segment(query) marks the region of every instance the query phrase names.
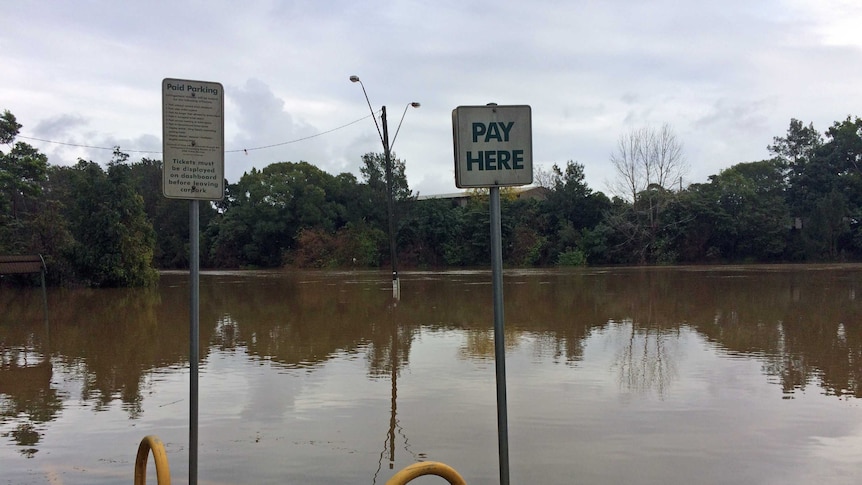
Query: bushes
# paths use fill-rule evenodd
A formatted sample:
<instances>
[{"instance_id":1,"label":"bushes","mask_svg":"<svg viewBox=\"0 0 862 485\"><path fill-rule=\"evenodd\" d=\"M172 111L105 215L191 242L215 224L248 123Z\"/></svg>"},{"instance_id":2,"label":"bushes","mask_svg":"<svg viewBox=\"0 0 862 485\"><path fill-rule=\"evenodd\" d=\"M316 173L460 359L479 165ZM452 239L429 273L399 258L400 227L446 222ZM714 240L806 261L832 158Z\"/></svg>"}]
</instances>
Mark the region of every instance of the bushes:
<instances>
[{"instance_id":1,"label":"bushes","mask_svg":"<svg viewBox=\"0 0 862 485\"><path fill-rule=\"evenodd\" d=\"M381 230L362 225L355 225L349 224L332 234L319 228L306 228L301 230L296 242L296 247L286 263L297 267L306 268L369 267L376 267L380 265L380 258L381 250L386 242L386 236Z\"/></svg>"},{"instance_id":2,"label":"bushes","mask_svg":"<svg viewBox=\"0 0 862 485\"><path fill-rule=\"evenodd\" d=\"M579 249L575 249L567 248L567 250L563 252L558 256L557 263L558 266L587 266L587 260L585 254Z\"/></svg>"}]
</instances>

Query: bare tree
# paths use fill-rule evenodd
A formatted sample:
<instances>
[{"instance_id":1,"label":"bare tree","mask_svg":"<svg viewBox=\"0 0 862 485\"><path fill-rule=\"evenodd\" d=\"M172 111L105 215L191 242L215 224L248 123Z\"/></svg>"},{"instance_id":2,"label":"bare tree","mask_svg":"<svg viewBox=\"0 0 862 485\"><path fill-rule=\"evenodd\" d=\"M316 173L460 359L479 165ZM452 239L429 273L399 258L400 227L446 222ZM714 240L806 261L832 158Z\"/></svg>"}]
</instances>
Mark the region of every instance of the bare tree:
<instances>
[{"instance_id":1,"label":"bare tree","mask_svg":"<svg viewBox=\"0 0 862 485\"><path fill-rule=\"evenodd\" d=\"M546 169L541 167L537 167L534 171L533 179L536 186L551 190L555 187L555 179L553 169Z\"/></svg>"},{"instance_id":2,"label":"bare tree","mask_svg":"<svg viewBox=\"0 0 862 485\"><path fill-rule=\"evenodd\" d=\"M682 178L688 171L689 165L684 161L682 145L670 125L665 124L659 129L648 127L634 129L620 136L616 149L610 159L616 171L617 179L609 185L612 193L633 203L637 201L639 194L645 190L652 188L671 190L681 184Z\"/></svg>"},{"instance_id":3,"label":"bare tree","mask_svg":"<svg viewBox=\"0 0 862 485\"><path fill-rule=\"evenodd\" d=\"M682 185L682 178L687 172L688 166L683 157L682 145L669 125L665 124L659 129L645 127L632 130L620 136L616 149L610 159L616 171L616 180L608 185L610 192L630 203L622 205L605 220L623 239L617 249L629 251L633 260L639 262L664 261L669 262L675 260L676 256L661 236L662 230L669 222L662 217L665 211L675 198L673 191Z\"/></svg>"}]
</instances>

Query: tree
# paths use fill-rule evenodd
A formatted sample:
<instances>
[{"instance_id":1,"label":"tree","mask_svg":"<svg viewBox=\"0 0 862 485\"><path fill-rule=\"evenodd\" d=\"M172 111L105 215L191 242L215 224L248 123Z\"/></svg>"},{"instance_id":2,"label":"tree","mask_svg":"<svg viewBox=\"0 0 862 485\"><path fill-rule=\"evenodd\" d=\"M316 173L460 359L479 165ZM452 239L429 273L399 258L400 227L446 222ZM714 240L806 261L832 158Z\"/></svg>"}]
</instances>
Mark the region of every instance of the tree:
<instances>
[{"instance_id":1,"label":"tree","mask_svg":"<svg viewBox=\"0 0 862 485\"><path fill-rule=\"evenodd\" d=\"M549 259L555 261L560 253L577 249L584 250L582 238L586 231L591 231L604 217L604 212L610 208L610 202L604 194L595 192L585 184L584 165L569 160L563 170L556 163L552 167L545 182L548 186L547 198L542 207L543 219L537 223L546 225L543 232L549 243Z\"/></svg>"},{"instance_id":2,"label":"tree","mask_svg":"<svg viewBox=\"0 0 862 485\"><path fill-rule=\"evenodd\" d=\"M534 181L534 185L550 190L554 189L557 173L556 175L555 169L560 170L555 163L551 169L545 169L541 167L535 167L533 177Z\"/></svg>"},{"instance_id":3,"label":"tree","mask_svg":"<svg viewBox=\"0 0 862 485\"><path fill-rule=\"evenodd\" d=\"M335 177L306 162L282 162L269 165L262 170L253 169L242 176L239 182L228 186L230 196L223 216L214 221L214 225L207 230L208 238L212 239L211 256L218 265L241 266L247 265L273 267L282 265L287 252L294 249L297 237L303 229L319 229L331 234L347 222L345 209L337 201L341 196L336 192L342 185Z\"/></svg>"},{"instance_id":4,"label":"tree","mask_svg":"<svg viewBox=\"0 0 862 485\"><path fill-rule=\"evenodd\" d=\"M615 153L611 155L611 162L618 177L612 184L611 189L614 194L632 203L636 202L638 195L651 187L658 187L665 190L670 190L681 185L682 177L688 172L688 164L684 161L682 145L670 125L664 124L659 130L649 127L634 129L620 136Z\"/></svg>"},{"instance_id":5,"label":"tree","mask_svg":"<svg viewBox=\"0 0 862 485\"><path fill-rule=\"evenodd\" d=\"M385 156L381 153L366 153L362 158L362 165L360 171L365 186L363 204L367 210L367 219L384 231L388 232L386 169ZM392 188L393 207L395 211L394 218L397 235L399 212L405 201L412 199L413 195L409 187L405 172L405 163L392 153L391 158Z\"/></svg>"},{"instance_id":6,"label":"tree","mask_svg":"<svg viewBox=\"0 0 862 485\"><path fill-rule=\"evenodd\" d=\"M669 125L665 124L658 130L648 127L632 130L620 136L616 152L611 155L611 162L618 176L610 188L620 200L613 206L617 209L606 220L606 225L618 235L612 238L621 241L616 247L627 260L631 258L640 263L661 261L670 263L677 255L668 249L671 243L666 238L668 221L663 221L662 217L667 207L677 200L673 190L682 185L682 178L689 170L683 156L682 145Z\"/></svg>"},{"instance_id":7,"label":"tree","mask_svg":"<svg viewBox=\"0 0 862 485\"><path fill-rule=\"evenodd\" d=\"M162 193L162 161L143 157L140 161L129 164L130 180L136 191L143 199L145 212L155 232L156 242L153 261L156 267L166 269L187 268L189 263L189 204L186 200L167 198ZM214 204L204 203L199 205L199 222L201 228L206 228L216 214ZM202 257L202 266L209 263L206 257ZM204 241L200 247L205 247ZM202 256L206 256L205 251Z\"/></svg>"},{"instance_id":8,"label":"tree","mask_svg":"<svg viewBox=\"0 0 862 485\"><path fill-rule=\"evenodd\" d=\"M790 217L784 196L785 186L780 162L776 160L766 160L761 162L741 163L710 177L710 183L714 186L716 199L721 211L731 223L726 226L727 231L717 234L713 246L723 247L722 256L734 260L751 259L764 262L775 261L784 255Z\"/></svg>"},{"instance_id":9,"label":"tree","mask_svg":"<svg viewBox=\"0 0 862 485\"><path fill-rule=\"evenodd\" d=\"M21 127L12 113L6 110L0 118L0 141L12 148L6 153L0 150L0 251L29 251L32 215L35 211L47 171L47 157L28 144L21 142L13 143Z\"/></svg>"},{"instance_id":10,"label":"tree","mask_svg":"<svg viewBox=\"0 0 862 485\"><path fill-rule=\"evenodd\" d=\"M848 117L844 120L833 124L826 132L826 141L815 146L812 155L795 164L788 177L789 183L788 196L794 217L802 221L801 241L805 258L814 259L835 259L844 256L849 250L850 254L862 255L862 225L860 221L862 202L862 119Z\"/></svg>"},{"instance_id":11,"label":"tree","mask_svg":"<svg viewBox=\"0 0 862 485\"><path fill-rule=\"evenodd\" d=\"M633 264L660 263L675 263L679 254L673 249L676 243L674 239L679 233L678 227L682 221L677 218L677 213L667 210L678 204L679 195L654 184L638 194L633 204L618 197L614 198L599 231L611 256L610 262Z\"/></svg>"},{"instance_id":12,"label":"tree","mask_svg":"<svg viewBox=\"0 0 862 485\"><path fill-rule=\"evenodd\" d=\"M714 261L721 257L721 248L714 246L721 240L723 235L731 225L730 217L722 210L717 202L718 196L716 187L712 184L705 184L697 183L689 186L679 194L679 204L669 209L670 217L679 222L680 236L676 244L676 250L681 262L695 262Z\"/></svg>"},{"instance_id":13,"label":"tree","mask_svg":"<svg viewBox=\"0 0 862 485\"><path fill-rule=\"evenodd\" d=\"M451 247L458 234L459 224L458 209L454 208L449 200L441 199L431 199L416 202L403 220L404 224L399 236L400 260L406 264L427 267L438 267L445 266L447 259L447 254L456 249Z\"/></svg>"},{"instance_id":14,"label":"tree","mask_svg":"<svg viewBox=\"0 0 862 485\"><path fill-rule=\"evenodd\" d=\"M8 215L14 218L25 203L25 199L37 196L41 193L41 184L45 181L47 165L47 157L28 144L21 142L13 143L22 125L18 124L14 115L6 109L0 119L0 142L12 147L7 154L0 150L0 214Z\"/></svg>"},{"instance_id":15,"label":"tree","mask_svg":"<svg viewBox=\"0 0 862 485\"><path fill-rule=\"evenodd\" d=\"M549 231L546 214L543 213L543 203L535 199L524 198L507 201L501 201L502 218L501 222L505 233L504 239L503 258L504 262L520 266L531 266L548 264L551 257L549 253L556 249L554 245L549 242L555 238L548 235Z\"/></svg>"},{"instance_id":16,"label":"tree","mask_svg":"<svg viewBox=\"0 0 862 485\"><path fill-rule=\"evenodd\" d=\"M360 172L365 183L371 188L376 191L385 193L386 185L386 166L384 154L378 153L367 153L361 157L363 164L360 168ZM405 172L406 163L397 158L393 151L391 158L392 183L393 197L394 201L402 201L412 198L413 194L409 187Z\"/></svg>"},{"instance_id":17,"label":"tree","mask_svg":"<svg viewBox=\"0 0 862 485\"><path fill-rule=\"evenodd\" d=\"M385 154L368 153L362 156L363 165L360 169L361 174L366 183L368 191L370 215L369 222L384 230L390 240L390 258L395 272L395 261L397 257L399 233L401 216L406 212L406 203L414 198L409 187L405 173L405 162L396 158L394 151L390 156L390 165L387 167Z\"/></svg>"},{"instance_id":18,"label":"tree","mask_svg":"<svg viewBox=\"0 0 862 485\"><path fill-rule=\"evenodd\" d=\"M124 164L124 159L116 157L108 166L107 172L94 162L81 160L73 167L52 167L49 174L50 186L49 199L58 203L73 240L69 245L64 255L72 269L77 280L96 287L144 286L156 282L158 275L152 266L155 238L152 226L146 216L142 197L137 194L131 179L129 166Z\"/></svg>"},{"instance_id":19,"label":"tree","mask_svg":"<svg viewBox=\"0 0 862 485\"><path fill-rule=\"evenodd\" d=\"M15 138L17 136L22 125L18 123L16 117L8 110L4 110L3 114L0 118L0 143L4 144L11 145Z\"/></svg>"},{"instance_id":20,"label":"tree","mask_svg":"<svg viewBox=\"0 0 862 485\"><path fill-rule=\"evenodd\" d=\"M557 224L564 221L572 223L576 229L592 228L602 219L604 210L608 209L610 205L609 201L604 194L594 192L585 182L584 164L568 161L564 170L555 164L552 168L553 177L551 189L547 195L547 205L550 212L558 218Z\"/></svg>"},{"instance_id":21,"label":"tree","mask_svg":"<svg viewBox=\"0 0 862 485\"><path fill-rule=\"evenodd\" d=\"M790 168L801 166L812 159L817 149L821 146L823 142L821 134L814 127L812 122L807 127L799 120L795 119L791 119L789 128L785 137L773 137L773 145L768 145L767 149Z\"/></svg>"}]
</instances>

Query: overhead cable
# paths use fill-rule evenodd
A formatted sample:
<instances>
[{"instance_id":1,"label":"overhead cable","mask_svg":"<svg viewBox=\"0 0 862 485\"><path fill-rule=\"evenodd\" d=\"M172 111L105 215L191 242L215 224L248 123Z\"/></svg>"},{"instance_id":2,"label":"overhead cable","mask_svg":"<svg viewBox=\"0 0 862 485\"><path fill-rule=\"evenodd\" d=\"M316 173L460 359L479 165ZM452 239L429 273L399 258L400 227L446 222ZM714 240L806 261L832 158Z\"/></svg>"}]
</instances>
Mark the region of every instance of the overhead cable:
<instances>
[{"instance_id":1,"label":"overhead cable","mask_svg":"<svg viewBox=\"0 0 862 485\"><path fill-rule=\"evenodd\" d=\"M291 144L321 136L351 126L374 115L370 114L348 123L326 131L300 138L274 144L249 148L244 148L225 150L225 153L231 153L242 152L247 153L251 151L261 150ZM84 144L78 144L21 135L17 135L16 138L73 147L112 151L118 148L117 146L111 147L107 147ZM124 153L162 153L162 151L130 149L132 150L120 149Z\"/></svg>"}]
</instances>

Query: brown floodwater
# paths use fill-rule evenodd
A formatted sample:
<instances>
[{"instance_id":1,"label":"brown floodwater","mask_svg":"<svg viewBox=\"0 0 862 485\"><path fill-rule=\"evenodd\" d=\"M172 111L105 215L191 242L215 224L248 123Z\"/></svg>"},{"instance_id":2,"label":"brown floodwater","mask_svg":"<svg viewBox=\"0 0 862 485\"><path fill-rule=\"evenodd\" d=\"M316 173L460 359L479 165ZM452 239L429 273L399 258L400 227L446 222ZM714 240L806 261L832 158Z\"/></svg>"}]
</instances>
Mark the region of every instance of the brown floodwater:
<instances>
[{"instance_id":1,"label":"brown floodwater","mask_svg":"<svg viewBox=\"0 0 862 485\"><path fill-rule=\"evenodd\" d=\"M512 484L720 484L850 484L862 480L862 335L862 265L508 270L505 275L505 322L510 470ZM200 414L198 482L202 484L382 484L398 470L417 461L443 461L458 470L470 485L499 483L491 276L489 271L403 272L400 302L392 304L388 272L249 272L203 272L200 285ZM189 454L189 275L170 271L151 289L49 289L45 315L41 290L0 286L0 484L130 484L138 441L155 433L165 442L175 485L187 483ZM443 479L424 477L412 483L443 483Z\"/></svg>"}]
</instances>

